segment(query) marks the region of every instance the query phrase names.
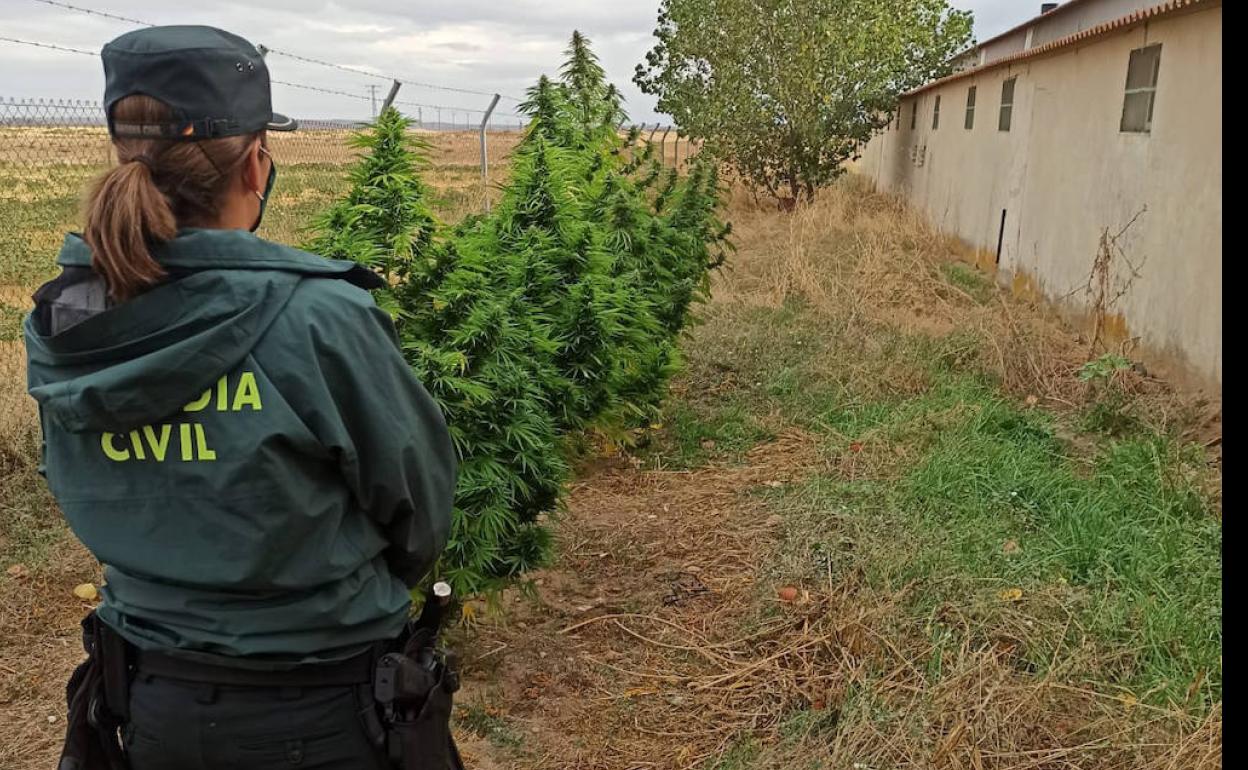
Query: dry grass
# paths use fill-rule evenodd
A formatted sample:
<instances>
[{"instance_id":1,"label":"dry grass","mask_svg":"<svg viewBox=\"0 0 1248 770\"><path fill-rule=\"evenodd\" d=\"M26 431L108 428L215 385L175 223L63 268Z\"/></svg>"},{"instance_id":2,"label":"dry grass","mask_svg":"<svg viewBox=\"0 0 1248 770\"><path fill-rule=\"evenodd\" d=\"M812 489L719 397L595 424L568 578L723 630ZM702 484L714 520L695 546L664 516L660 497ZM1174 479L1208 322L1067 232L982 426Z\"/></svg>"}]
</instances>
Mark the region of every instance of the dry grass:
<instances>
[{"instance_id":1,"label":"dry grass","mask_svg":"<svg viewBox=\"0 0 1248 770\"><path fill-rule=\"evenodd\" d=\"M471 767L588 770L659 768L882 770L1211 770L1221 767L1222 704L1200 716L1141 703L1126 692L1086 679L1098 653L1066 608L1067 596L1039 591L1016 609L995 609L988 623L974 608L947 603L927 618L913 616L910 585L881 586L852 571L833 580L815 573L794 543L816 528L837 529L836 511L818 511L819 521L791 520L769 493L817 477L879 477L910 457L830 452L817 438L774 417L774 438L742 453L739 463L716 462L687 471L651 469L620 459L587 473L573 488L568 512L558 525L559 561L536 577L530 595L518 590L503 597L506 613L478 624L461 644L469 670L458 719ZM959 243L938 235L896 201L868 193L850 182L785 215L737 193L730 204L740 249L733 266L716 280L715 318L735 322L750 309L802 304L821 316L820 329L856 356L829 362L864 389L922 390L923 376L875 352L888 331L964 340L951 351L967 365L993 372L1020 402L1030 396L1057 409L1080 409L1091 396L1074 374L1087 359L1087 344L1051 313L997 289L990 276L951 266L966 256ZM75 583L98 578L94 564L78 545L52 539L45 562L24 564L25 577L0 579L0 767L24 770L49 766L57 746L62 682L77 656L76 623L84 608L69 592ZM33 483L34 411L25 395L20 343L0 342L0 447L16 447L21 484ZM474 207L475 148L462 141L444 144L428 180L463 211ZM1130 371L1122 385L1146 403L1150 421L1198 431L1204 417L1164 384ZM1044 635L1057 639L1050 664L1038 676L1020 653L1024 640ZM719 383L686 382L684 388L722 388L706 397L731 397L737 385L726 374ZM5 498L6 513L20 509L24 528L37 504ZM24 302L32 286L3 286L5 303ZM793 602L779 601L776 589L791 582L799 591ZM55 521L55 512L43 502L36 528ZM9 553L15 539L0 532L0 553ZM732 330L702 330L691 344ZM930 627L951 629L949 637L934 636Z\"/></svg>"},{"instance_id":2,"label":"dry grass","mask_svg":"<svg viewBox=\"0 0 1248 770\"><path fill-rule=\"evenodd\" d=\"M25 356L23 346L17 340L0 341L0 474L17 463L26 462L36 447L37 409L25 390Z\"/></svg>"},{"instance_id":3,"label":"dry grass","mask_svg":"<svg viewBox=\"0 0 1248 770\"><path fill-rule=\"evenodd\" d=\"M882 326L936 336L956 333L966 341L965 360L995 374L1009 393L1060 409L1084 407L1093 393L1076 375L1091 356L1104 350L1091 347L1087 338L1050 307L1015 296L996 286L995 275L974 268L974 254L956 238L940 233L898 198L870 193L864 180L851 177L822 192L813 203L802 203L788 216L780 216L736 190L730 212L739 233L741 257L719 276L714 293L719 304L776 307L794 299L807 304L839 324L838 335L845 338L861 337ZM1135 369L1116 374L1116 385L1140 404L1154 426L1164 431L1177 427L1212 444L1221 444L1221 395L1179 393L1164 382Z\"/></svg>"},{"instance_id":4,"label":"dry grass","mask_svg":"<svg viewBox=\"0 0 1248 770\"><path fill-rule=\"evenodd\" d=\"M63 126L13 127L0 127L0 163L30 168L72 165L106 165L112 158L111 144L104 127L69 127ZM270 136L271 147L283 165L321 164L348 165L355 161L355 153L347 143L353 132L350 128L329 130L307 130L290 133L273 132ZM423 131L419 134L433 146L433 160L439 165L462 165L479 167L479 134L472 131ZM490 157L503 162L521 136L520 132L491 132L486 135Z\"/></svg>"},{"instance_id":5,"label":"dry grass","mask_svg":"<svg viewBox=\"0 0 1248 770\"><path fill-rule=\"evenodd\" d=\"M0 726L0 768L11 770L51 766L63 732L63 686L70 670L81 656L78 623L86 607L71 594L75 584L100 578L97 564L67 532L36 470L38 443L37 407L26 393L25 356L17 328L20 315L30 309L33 290L54 271L52 259L65 231L77 227L76 192L95 171L109 163L109 147L101 129L0 129L0 218L11 231L0 247L0 287L0 473ZM347 132L313 132L295 138L275 137L273 146L283 170L283 183L266 222L266 235L292 243L300 240L299 227L332 199L354 154L346 144ZM439 197L440 214L452 221L483 207L476 134L425 133L431 147L427 181ZM490 134L491 182L500 183L505 176L507 159L520 135Z\"/></svg>"},{"instance_id":6,"label":"dry grass","mask_svg":"<svg viewBox=\"0 0 1248 770\"><path fill-rule=\"evenodd\" d=\"M493 717L492 746L472 746L490 767L585 769L611 768L1029 770L1211 770L1221 767L1222 713L1220 701L1209 712L1146 704L1123 687L1098 679L1124 650L1106 650L1082 624L1065 584L1034 588L1022 604L978 607L951 589L929 617L915 616L914 582L885 587L864 577L862 558L908 559L906 539L880 523L883 552L868 549L865 536L827 508L789 510L769 493L802 485L805 478L886 480L917 462L916 447L857 434L856 451L831 449L806 432L782 429L778 438L743 454L740 463L674 471L612 467L577 484L561 532L560 562L537 577L534 599L514 598L504 620L478 628L465 710ZM736 194L730 207L740 250L731 267L717 278L712 322L694 334L689 345L709 348L696 359L678 397L721 403L754 385L722 355L727 348L766 356L741 328L751 322L750 307L779 311L796 304L819 319L815 339L772 341L775 346L809 345L813 357L855 356L813 364L833 368L857 393L915 394L930 386L927 375L877 351L898 335L958 341L944 347L963 368L989 372L1017 399L1074 414L1095 397L1076 375L1089 356L1087 342L1046 308L1014 297L968 265L962 244L938 234L895 200L869 193L850 180L786 215ZM1137 372L1126 372L1120 384L1159 429L1201 430L1217 408L1188 409L1185 395ZM830 541L843 543L853 569L812 575L810 565ZM937 432L967 415L919 413L922 430ZM1028 648L1043 639L1049 657L1038 674ZM777 599L777 587L796 586L796 601ZM770 414L763 423L783 426L783 416Z\"/></svg>"},{"instance_id":7,"label":"dry grass","mask_svg":"<svg viewBox=\"0 0 1248 770\"><path fill-rule=\"evenodd\" d=\"M510 599L506 620L480 626L473 641L465 710L493 714L508 740L473 748L494 767L594 770L637 768L745 770L751 768L982 770L1210 770L1221 767L1221 708L1198 720L1178 710L1157 709L1067 676L1090 651L1079 646L1055 650L1056 664L1041 678L1022 668L1017 639L1036 618L1021 612L988 629L949 606L933 621L963 627L962 642L951 648L934 646L930 632L906 610L908 586L883 592L856 578L799 583L795 601L778 599L781 581L761 568L784 526L757 497L757 490L799 483L808 475L829 470L812 435L790 431L748 453L743 465L713 466L686 472L642 471L620 466L599 471L574 488L568 519L561 526L560 564L537 575L533 598Z\"/></svg>"}]
</instances>

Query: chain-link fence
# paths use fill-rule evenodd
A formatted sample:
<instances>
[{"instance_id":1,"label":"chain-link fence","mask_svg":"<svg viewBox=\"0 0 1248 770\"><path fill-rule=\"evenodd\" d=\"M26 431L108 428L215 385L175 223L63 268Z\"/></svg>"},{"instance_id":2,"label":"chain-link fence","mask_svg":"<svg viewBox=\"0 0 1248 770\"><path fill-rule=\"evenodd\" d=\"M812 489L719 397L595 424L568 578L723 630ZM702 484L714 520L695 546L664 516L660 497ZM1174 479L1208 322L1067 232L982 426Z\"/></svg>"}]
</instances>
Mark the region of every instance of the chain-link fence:
<instances>
[{"instance_id":1,"label":"chain-link fence","mask_svg":"<svg viewBox=\"0 0 1248 770\"><path fill-rule=\"evenodd\" d=\"M81 199L92 179L115 162L101 104L93 101L0 99L0 292L24 292L55 271L53 260L65 232L78 229ZM278 181L260 233L266 237L295 245L306 238L309 223L348 187L348 171L357 156L348 139L365 124L347 120L301 120L299 132L270 134L270 146L279 169ZM434 195L434 208L448 222L484 208L506 178L509 155L519 140L523 126L517 122L491 124L484 133L488 163L483 175L480 127L445 122L445 116L425 110L403 108L416 122L413 127L430 145L426 178ZM669 127L642 126L641 139L655 144L656 155L672 166L683 166L695 151Z\"/></svg>"},{"instance_id":2,"label":"chain-link fence","mask_svg":"<svg viewBox=\"0 0 1248 770\"><path fill-rule=\"evenodd\" d=\"M0 98L0 286L30 286L53 270L51 261L65 232L78 228L80 201L92 178L115 162L100 103L74 100L20 100ZM263 235L283 242L299 243L310 220L346 189L349 169L356 155L348 140L364 124L342 120L300 120L301 131L270 134L270 145L279 168L278 182L266 215ZM430 180L437 193L436 207L450 220L482 208L504 175L509 155L521 135L518 124L490 128L485 134L489 161L488 185L482 177L480 131L436 122L430 127L416 127L430 144Z\"/></svg>"}]
</instances>

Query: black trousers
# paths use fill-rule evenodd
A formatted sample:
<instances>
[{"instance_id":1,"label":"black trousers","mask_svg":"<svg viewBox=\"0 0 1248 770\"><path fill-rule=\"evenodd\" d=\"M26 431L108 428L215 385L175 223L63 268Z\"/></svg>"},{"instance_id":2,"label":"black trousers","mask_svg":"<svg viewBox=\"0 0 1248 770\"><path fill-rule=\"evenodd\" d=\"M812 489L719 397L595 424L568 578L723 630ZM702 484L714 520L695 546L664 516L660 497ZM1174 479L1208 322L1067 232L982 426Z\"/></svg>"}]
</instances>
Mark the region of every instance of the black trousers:
<instances>
[{"instance_id":1,"label":"black trousers","mask_svg":"<svg viewBox=\"0 0 1248 770\"><path fill-rule=\"evenodd\" d=\"M131 719L123 729L123 738L132 770L280 770L284 768L304 770L392 770L383 755L383 729L368 685L291 688L220 686L180 681L140 673L131 684L130 703Z\"/></svg>"}]
</instances>

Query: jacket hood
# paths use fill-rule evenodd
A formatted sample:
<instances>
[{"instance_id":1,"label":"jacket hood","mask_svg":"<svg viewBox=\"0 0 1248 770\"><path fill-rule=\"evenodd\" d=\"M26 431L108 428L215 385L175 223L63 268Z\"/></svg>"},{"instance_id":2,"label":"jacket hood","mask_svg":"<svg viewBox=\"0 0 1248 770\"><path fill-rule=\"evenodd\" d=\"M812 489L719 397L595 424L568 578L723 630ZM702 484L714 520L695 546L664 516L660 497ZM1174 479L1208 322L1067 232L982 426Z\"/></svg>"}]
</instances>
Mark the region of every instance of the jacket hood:
<instances>
[{"instance_id":1,"label":"jacket hood","mask_svg":"<svg viewBox=\"0 0 1248 770\"><path fill-rule=\"evenodd\" d=\"M329 260L263 240L241 230L187 230L154 251L155 258L171 273L170 281L131 300L102 310L64 329L47 328L46 314L32 313L23 324L28 358L28 387L46 417L71 432L105 431L123 432L167 418L198 397L219 378L239 365L256 345L285 306L300 280L316 276L344 278L365 288L375 288L381 279L354 263ZM57 261L66 270L91 267L90 249L78 234L67 235Z\"/></svg>"}]
</instances>

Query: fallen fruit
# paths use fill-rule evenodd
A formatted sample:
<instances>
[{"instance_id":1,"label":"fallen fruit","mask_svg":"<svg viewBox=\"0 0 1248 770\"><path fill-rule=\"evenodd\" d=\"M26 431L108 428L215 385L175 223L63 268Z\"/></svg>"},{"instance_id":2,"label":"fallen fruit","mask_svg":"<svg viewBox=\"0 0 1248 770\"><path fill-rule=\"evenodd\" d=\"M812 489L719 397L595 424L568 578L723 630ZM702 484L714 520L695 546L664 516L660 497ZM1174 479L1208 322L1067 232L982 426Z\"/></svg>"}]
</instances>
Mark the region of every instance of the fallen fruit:
<instances>
[{"instance_id":1,"label":"fallen fruit","mask_svg":"<svg viewBox=\"0 0 1248 770\"><path fill-rule=\"evenodd\" d=\"M783 586L777 592L779 597L782 601L789 602L795 601L798 595L798 588L791 586Z\"/></svg>"},{"instance_id":2,"label":"fallen fruit","mask_svg":"<svg viewBox=\"0 0 1248 770\"><path fill-rule=\"evenodd\" d=\"M73 594L78 598L85 601L93 601L97 599L99 595L96 586L91 583L84 583L77 586L73 589Z\"/></svg>"}]
</instances>

